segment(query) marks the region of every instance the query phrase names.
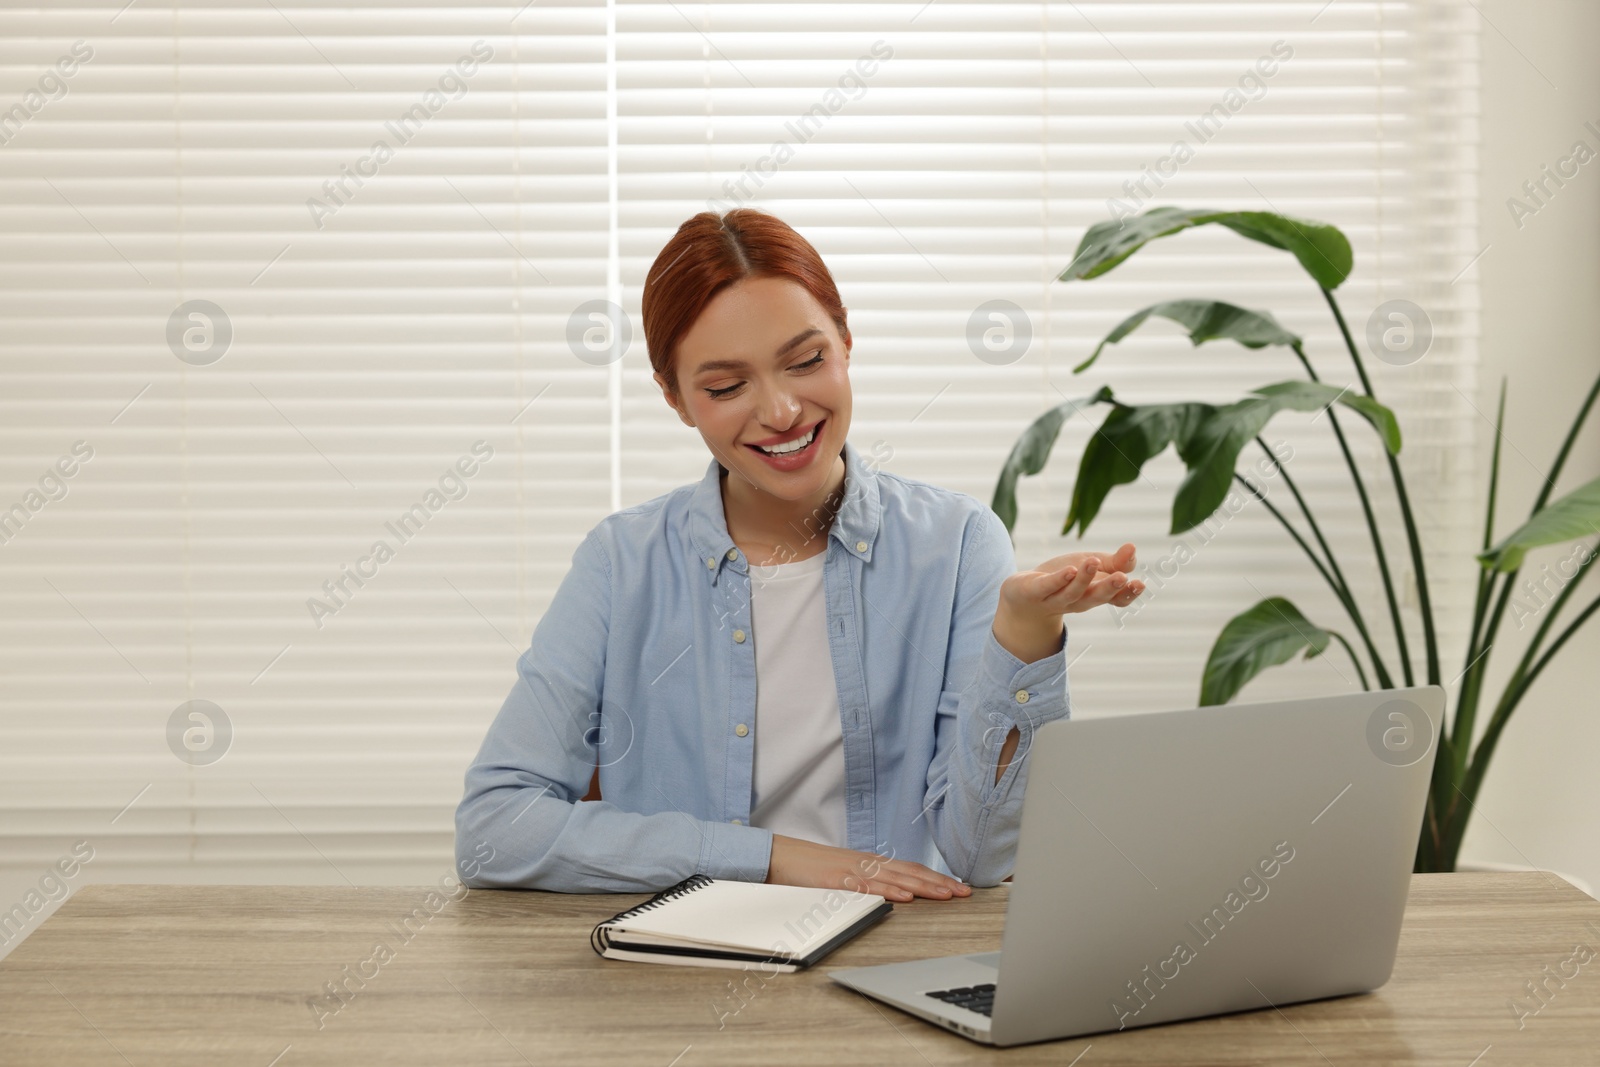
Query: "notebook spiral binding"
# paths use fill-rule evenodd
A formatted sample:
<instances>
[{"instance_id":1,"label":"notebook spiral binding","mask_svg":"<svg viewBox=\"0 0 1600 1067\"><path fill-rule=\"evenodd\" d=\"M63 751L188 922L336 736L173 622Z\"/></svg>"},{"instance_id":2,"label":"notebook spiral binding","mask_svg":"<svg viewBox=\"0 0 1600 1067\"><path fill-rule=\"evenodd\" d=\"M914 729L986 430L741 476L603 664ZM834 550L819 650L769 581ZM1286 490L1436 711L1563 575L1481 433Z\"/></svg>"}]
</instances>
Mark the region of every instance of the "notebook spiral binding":
<instances>
[{"instance_id":1,"label":"notebook spiral binding","mask_svg":"<svg viewBox=\"0 0 1600 1067\"><path fill-rule=\"evenodd\" d=\"M652 909L711 883L714 879L702 874L695 874L664 890L657 892L648 900L634 907L620 912L596 926L591 933L591 947L599 955L604 955L604 949L609 942L609 926L622 920Z\"/></svg>"}]
</instances>

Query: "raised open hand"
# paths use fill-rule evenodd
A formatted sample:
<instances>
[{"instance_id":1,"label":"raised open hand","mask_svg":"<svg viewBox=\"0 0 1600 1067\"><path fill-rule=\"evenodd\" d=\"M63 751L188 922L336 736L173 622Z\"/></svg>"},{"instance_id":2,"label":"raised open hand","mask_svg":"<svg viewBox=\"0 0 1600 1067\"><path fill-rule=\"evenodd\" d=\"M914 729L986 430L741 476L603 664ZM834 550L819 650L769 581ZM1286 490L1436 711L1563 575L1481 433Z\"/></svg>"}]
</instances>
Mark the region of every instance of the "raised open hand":
<instances>
[{"instance_id":1,"label":"raised open hand","mask_svg":"<svg viewBox=\"0 0 1600 1067\"><path fill-rule=\"evenodd\" d=\"M1019 572L1006 580L1001 589L1001 604L1009 606L1023 617L1056 615L1084 611L1107 603L1127 607L1145 588L1143 583L1127 576L1136 564L1136 547L1128 542L1112 553L1082 551L1062 554L1045 561L1033 570Z\"/></svg>"},{"instance_id":2,"label":"raised open hand","mask_svg":"<svg viewBox=\"0 0 1600 1067\"><path fill-rule=\"evenodd\" d=\"M1020 571L1004 580L996 612L995 632L1002 645L1028 663L1060 646L1062 614L1080 612L1108 603L1125 608L1144 591L1144 583L1127 575L1136 563L1136 547L1128 542L1113 553L1073 552L1053 557L1032 570Z\"/></svg>"}]
</instances>

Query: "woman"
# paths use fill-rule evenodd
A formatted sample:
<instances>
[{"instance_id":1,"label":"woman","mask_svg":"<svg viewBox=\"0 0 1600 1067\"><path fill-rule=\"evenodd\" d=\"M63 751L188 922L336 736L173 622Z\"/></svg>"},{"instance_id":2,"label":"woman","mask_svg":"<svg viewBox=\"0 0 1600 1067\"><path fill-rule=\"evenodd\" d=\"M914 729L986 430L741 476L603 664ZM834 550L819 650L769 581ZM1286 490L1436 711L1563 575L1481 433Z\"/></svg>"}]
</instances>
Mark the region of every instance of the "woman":
<instances>
[{"instance_id":1,"label":"woman","mask_svg":"<svg viewBox=\"0 0 1600 1067\"><path fill-rule=\"evenodd\" d=\"M469 770L457 818L457 860L468 885L585 892L658 890L692 875L947 899L1006 878L1013 864L1033 730L1068 713L1063 614L1138 597L1132 544L1112 554L1070 553L1018 574L1007 529L988 507L969 495L878 470L849 443L851 334L833 279L812 246L778 218L744 208L689 218L656 257L642 291L644 328L656 384L683 422L698 431L713 457L703 480L609 516L587 535L518 664L519 678ZM596 771L602 799L580 800Z\"/></svg>"}]
</instances>

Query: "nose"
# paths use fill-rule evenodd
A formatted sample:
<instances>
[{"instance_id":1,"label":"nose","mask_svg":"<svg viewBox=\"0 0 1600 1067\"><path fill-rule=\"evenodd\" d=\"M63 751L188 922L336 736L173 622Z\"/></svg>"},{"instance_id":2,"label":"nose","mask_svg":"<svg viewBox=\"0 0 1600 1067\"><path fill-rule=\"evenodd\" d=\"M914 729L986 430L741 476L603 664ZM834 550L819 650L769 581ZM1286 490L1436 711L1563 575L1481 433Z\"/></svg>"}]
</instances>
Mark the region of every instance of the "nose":
<instances>
[{"instance_id":1,"label":"nose","mask_svg":"<svg viewBox=\"0 0 1600 1067\"><path fill-rule=\"evenodd\" d=\"M763 398L760 411L763 422L776 433L782 433L792 428L802 412L803 406L790 390L785 385L769 389Z\"/></svg>"}]
</instances>

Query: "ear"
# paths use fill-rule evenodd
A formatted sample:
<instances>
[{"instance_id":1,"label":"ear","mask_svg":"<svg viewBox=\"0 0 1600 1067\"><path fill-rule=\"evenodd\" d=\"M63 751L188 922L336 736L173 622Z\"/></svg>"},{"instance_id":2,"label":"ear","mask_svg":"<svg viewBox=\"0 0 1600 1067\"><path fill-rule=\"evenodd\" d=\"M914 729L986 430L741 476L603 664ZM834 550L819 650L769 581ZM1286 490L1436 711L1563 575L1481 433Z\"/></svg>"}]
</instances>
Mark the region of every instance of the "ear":
<instances>
[{"instance_id":1,"label":"ear","mask_svg":"<svg viewBox=\"0 0 1600 1067\"><path fill-rule=\"evenodd\" d=\"M679 398L669 390L664 378L659 372L654 372L652 377L660 389L665 400L687 426L694 427L694 423L681 405Z\"/></svg>"}]
</instances>

